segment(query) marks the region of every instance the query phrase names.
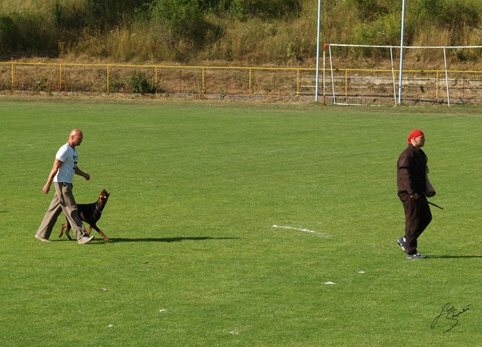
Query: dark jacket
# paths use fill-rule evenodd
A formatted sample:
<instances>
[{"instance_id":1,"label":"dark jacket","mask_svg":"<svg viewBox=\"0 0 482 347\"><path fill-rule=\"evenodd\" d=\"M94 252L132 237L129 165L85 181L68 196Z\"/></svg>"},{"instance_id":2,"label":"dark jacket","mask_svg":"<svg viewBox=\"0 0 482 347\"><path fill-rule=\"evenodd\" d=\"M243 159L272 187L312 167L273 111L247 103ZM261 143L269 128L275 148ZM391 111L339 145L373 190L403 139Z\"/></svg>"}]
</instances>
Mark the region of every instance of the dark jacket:
<instances>
[{"instance_id":1,"label":"dark jacket","mask_svg":"<svg viewBox=\"0 0 482 347\"><path fill-rule=\"evenodd\" d=\"M424 196L426 189L426 168L428 159L422 149L418 149L410 144L401 154L397 163L397 185L399 194L405 192L411 195L417 193L421 196Z\"/></svg>"}]
</instances>

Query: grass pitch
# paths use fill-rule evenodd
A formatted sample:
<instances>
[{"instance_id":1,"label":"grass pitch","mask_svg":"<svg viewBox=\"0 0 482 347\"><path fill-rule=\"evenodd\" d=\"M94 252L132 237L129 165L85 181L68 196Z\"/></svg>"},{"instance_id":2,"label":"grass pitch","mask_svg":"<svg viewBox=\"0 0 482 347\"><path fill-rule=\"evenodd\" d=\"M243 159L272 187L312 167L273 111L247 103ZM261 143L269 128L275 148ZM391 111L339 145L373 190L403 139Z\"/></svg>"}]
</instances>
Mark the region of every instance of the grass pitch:
<instances>
[{"instance_id":1,"label":"grass pitch","mask_svg":"<svg viewBox=\"0 0 482 347\"><path fill-rule=\"evenodd\" d=\"M280 105L194 102L110 101L1 98L0 167L2 172L0 208L0 303L0 342L5 346L388 346L479 346L481 339L482 304L480 292L482 259L480 225L480 149L481 127L480 108L324 107L317 105ZM103 187L112 194L98 224L112 241L106 245L99 236L88 246L57 238L62 216L48 245L33 238L52 196L41 193L57 150L75 126L83 130L79 167L92 175L90 182L75 176L74 193L79 203L94 202ZM438 192L432 201L446 208L443 212L432 207L433 221L419 241L419 251L430 256L425 260L406 260L395 241L403 232L403 208L396 195L396 159L405 147L408 134L412 128L423 128L427 138L424 150L428 154L431 180Z\"/></svg>"}]
</instances>

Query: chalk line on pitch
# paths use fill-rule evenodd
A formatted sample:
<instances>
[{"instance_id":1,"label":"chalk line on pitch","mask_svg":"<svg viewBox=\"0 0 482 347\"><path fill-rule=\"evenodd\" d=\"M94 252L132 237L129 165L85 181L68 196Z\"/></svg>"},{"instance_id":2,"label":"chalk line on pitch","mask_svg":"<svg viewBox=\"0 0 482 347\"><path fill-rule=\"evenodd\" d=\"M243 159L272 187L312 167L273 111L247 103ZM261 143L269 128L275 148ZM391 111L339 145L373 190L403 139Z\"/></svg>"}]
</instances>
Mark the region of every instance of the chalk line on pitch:
<instances>
[{"instance_id":1,"label":"chalk line on pitch","mask_svg":"<svg viewBox=\"0 0 482 347\"><path fill-rule=\"evenodd\" d=\"M308 233L311 233L321 237L328 238L332 237L331 236L331 235L327 233L319 232L312 230L304 228L298 228L287 226L283 226L273 225L273 228L286 229L300 231Z\"/></svg>"}]
</instances>

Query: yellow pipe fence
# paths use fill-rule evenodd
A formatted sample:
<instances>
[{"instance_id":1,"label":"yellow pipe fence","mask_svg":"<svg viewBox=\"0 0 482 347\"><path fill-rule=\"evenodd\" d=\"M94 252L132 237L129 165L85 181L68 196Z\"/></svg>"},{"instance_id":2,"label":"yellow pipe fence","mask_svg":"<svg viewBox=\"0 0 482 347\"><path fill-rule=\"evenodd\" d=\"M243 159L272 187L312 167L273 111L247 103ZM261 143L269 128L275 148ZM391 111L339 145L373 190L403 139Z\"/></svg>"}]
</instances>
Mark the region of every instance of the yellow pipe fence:
<instances>
[{"instance_id":1,"label":"yellow pipe fence","mask_svg":"<svg viewBox=\"0 0 482 347\"><path fill-rule=\"evenodd\" d=\"M133 75L141 76L144 82L151 86L149 93L159 93L168 96L178 94L203 97L209 95L223 98L227 96L252 97L306 97L308 101L315 97L316 68L296 68L205 66L197 66L110 64L38 63L12 62L0 62L0 90L42 92L114 93L131 93L136 92L133 86ZM342 98L385 98L385 102L392 102L394 95L394 81L392 70L368 69L338 69L328 73L325 82L320 75L320 95L324 95L331 100ZM447 83L444 70L404 70L404 82L403 87L404 99L425 99L430 102L439 102L446 94ZM450 96L463 102L482 103L482 71L449 71L449 82Z\"/></svg>"}]
</instances>

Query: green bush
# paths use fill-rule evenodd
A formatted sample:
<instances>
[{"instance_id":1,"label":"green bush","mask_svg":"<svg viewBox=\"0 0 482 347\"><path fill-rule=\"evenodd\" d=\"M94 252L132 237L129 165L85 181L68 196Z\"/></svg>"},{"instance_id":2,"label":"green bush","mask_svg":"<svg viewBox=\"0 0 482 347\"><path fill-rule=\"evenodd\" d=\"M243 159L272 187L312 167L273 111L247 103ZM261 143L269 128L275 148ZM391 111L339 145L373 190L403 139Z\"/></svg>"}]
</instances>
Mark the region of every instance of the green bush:
<instances>
[{"instance_id":1,"label":"green bush","mask_svg":"<svg viewBox=\"0 0 482 347\"><path fill-rule=\"evenodd\" d=\"M359 19L364 22L369 21L373 21L377 19L381 15L389 13L389 9L382 4L380 4L378 0L348 0L348 4L355 7Z\"/></svg>"},{"instance_id":2,"label":"green bush","mask_svg":"<svg viewBox=\"0 0 482 347\"><path fill-rule=\"evenodd\" d=\"M301 12L301 3L297 0L241 0L241 4L245 9L248 14L252 16L257 16L266 19L288 17L286 18L297 17Z\"/></svg>"},{"instance_id":3,"label":"green bush","mask_svg":"<svg viewBox=\"0 0 482 347\"><path fill-rule=\"evenodd\" d=\"M289 18L300 15L302 8L300 0L219 0L207 0L203 1L199 1L199 7L204 12L213 12L220 16L227 16L241 20L245 20L250 17L258 17L266 19L283 18Z\"/></svg>"},{"instance_id":4,"label":"green bush","mask_svg":"<svg viewBox=\"0 0 482 347\"><path fill-rule=\"evenodd\" d=\"M18 29L13 19L9 16L0 16L0 53L3 51L10 51L15 50L16 43L16 39L18 35Z\"/></svg>"},{"instance_id":5,"label":"green bush","mask_svg":"<svg viewBox=\"0 0 482 347\"><path fill-rule=\"evenodd\" d=\"M47 18L30 13L15 13L10 16L14 23L9 21L12 29L15 28L13 38L16 42L14 48L15 52L25 52L26 55L52 56L56 56L58 52L59 33Z\"/></svg>"},{"instance_id":6,"label":"green bush","mask_svg":"<svg viewBox=\"0 0 482 347\"><path fill-rule=\"evenodd\" d=\"M447 28L451 30L461 32L465 26L466 27L478 28L482 20L481 16L482 6L481 2L477 0L419 0L416 5L415 12L423 22L429 22L437 24L438 27Z\"/></svg>"},{"instance_id":7,"label":"green bush","mask_svg":"<svg viewBox=\"0 0 482 347\"><path fill-rule=\"evenodd\" d=\"M154 84L149 81L145 73L141 72L134 71L131 77L130 81L130 85L134 93L147 94L153 94L156 92L156 88Z\"/></svg>"},{"instance_id":8,"label":"green bush","mask_svg":"<svg viewBox=\"0 0 482 347\"><path fill-rule=\"evenodd\" d=\"M158 21L165 26L171 35L172 40L179 40L183 39L193 42L203 42L206 31L206 24L205 17L199 5L197 0L156 0L149 6L149 10L152 20Z\"/></svg>"},{"instance_id":9,"label":"green bush","mask_svg":"<svg viewBox=\"0 0 482 347\"><path fill-rule=\"evenodd\" d=\"M87 8L90 15L88 18L89 22L89 26L104 30L108 30L119 25L121 23L125 21L130 21L134 14L135 10L150 2L145 0L125 0L121 1L117 0L87 0Z\"/></svg>"}]
</instances>

